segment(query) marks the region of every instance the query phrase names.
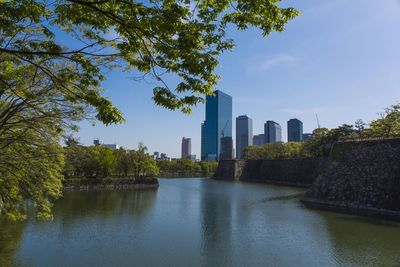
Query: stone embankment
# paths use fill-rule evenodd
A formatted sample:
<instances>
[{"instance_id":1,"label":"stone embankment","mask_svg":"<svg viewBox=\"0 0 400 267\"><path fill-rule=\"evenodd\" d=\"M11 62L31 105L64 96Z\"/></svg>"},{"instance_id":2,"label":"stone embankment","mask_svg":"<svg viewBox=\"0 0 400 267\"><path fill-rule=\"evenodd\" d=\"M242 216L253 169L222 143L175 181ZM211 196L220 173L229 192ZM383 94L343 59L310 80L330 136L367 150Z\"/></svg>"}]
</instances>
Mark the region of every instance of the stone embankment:
<instances>
[{"instance_id":1,"label":"stone embankment","mask_svg":"<svg viewBox=\"0 0 400 267\"><path fill-rule=\"evenodd\" d=\"M390 140L338 143L334 149L329 162L321 171L313 185L302 200L307 206L363 215L376 216L380 216L392 219L400 220L400 139L392 139Z\"/></svg>"},{"instance_id":2,"label":"stone embankment","mask_svg":"<svg viewBox=\"0 0 400 267\"><path fill-rule=\"evenodd\" d=\"M123 189L146 188L158 188L159 184L158 179L154 178L147 178L139 180L134 179L130 178L104 178L106 179L92 180L85 179L73 180L68 180L64 181L63 188L64 191L73 191L96 190L113 190Z\"/></svg>"},{"instance_id":3,"label":"stone embankment","mask_svg":"<svg viewBox=\"0 0 400 267\"><path fill-rule=\"evenodd\" d=\"M233 160L220 162L218 169L214 177L215 179L273 183L278 184L311 187L302 200L306 206L326 209L354 214L377 216L393 219L400 220L400 139L389 139L387 140L379 140L356 142L345 142L335 145L329 157L324 158L269 160Z\"/></svg>"},{"instance_id":4,"label":"stone embankment","mask_svg":"<svg viewBox=\"0 0 400 267\"><path fill-rule=\"evenodd\" d=\"M310 187L315 180L318 174L318 170L322 168L326 162L326 159L320 158L306 158L304 159L288 159L266 160L237 160L221 161L214 178L222 180L235 180L252 182L269 183L306 187Z\"/></svg>"}]
</instances>

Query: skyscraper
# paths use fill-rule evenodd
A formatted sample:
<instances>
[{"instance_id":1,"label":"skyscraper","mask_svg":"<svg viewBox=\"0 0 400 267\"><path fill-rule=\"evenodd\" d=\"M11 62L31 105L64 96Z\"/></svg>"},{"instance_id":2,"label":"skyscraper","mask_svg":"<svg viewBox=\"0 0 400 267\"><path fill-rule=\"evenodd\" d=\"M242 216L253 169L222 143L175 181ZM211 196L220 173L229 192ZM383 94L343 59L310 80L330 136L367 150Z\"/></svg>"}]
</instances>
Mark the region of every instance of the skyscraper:
<instances>
[{"instance_id":1,"label":"skyscraper","mask_svg":"<svg viewBox=\"0 0 400 267\"><path fill-rule=\"evenodd\" d=\"M209 161L218 160L220 156L221 150L221 139L224 137L232 137L232 97L226 94L218 90L214 92L214 96L206 96L206 119L204 123L203 132L204 143L202 143L202 152L204 153L203 158Z\"/></svg>"},{"instance_id":2,"label":"skyscraper","mask_svg":"<svg viewBox=\"0 0 400 267\"><path fill-rule=\"evenodd\" d=\"M232 137L228 136L224 136L226 137L222 137L220 143L221 141L221 150L219 158L219 160L228 160L233 158L233 141Z\"/></svg>"},{"instance_id":3,"label":"skyscraper","mask_svg":"<svg viewBox=\"0 0 400 267\"><path fill-rule=\"evenodd\" d=\"M184 159L188 159L190 157L191 153L191 138L187 138L183 137L182 139L181 152L181 158Z\"/></svg>"},{"instance_id":4,"label":"skyscraper","mask_svg":"<svg viewBox=\"0 0 400 267\"><path fill-rule=\"evenodd\" d=\"M267 121L264 125L264 131L265 139L265 143L271 143L280 142L282 141L281 130L281 126L277 123L273 121Z\"/></svg>"},{"instance_id":5,"label":"skyscraper","mask_svg":"<svg viewBox=\"0 0 400 267\"><path fill-rule=\"evenodd\" d=\"M242 158L243 154L243 149L248 146L251 146L253 143L253 126L252 119L248 117L245 115L236 118L236 158L238 159Z\"/></svg>"},{"instance_id":6,"label":"skyscraper","mask_svg":"<svg viewBox=\"0 0 400 267\"><path fill-rule=\"evenodd\" d=\"M254 135L253 138L253 145L256 146L260 146L264 144L265 144L265 136L264 134L260 134L258 135Z\"/></svg>"},{"instance_id":7,"label":"skyscraper","mask_svg":"<svg viewBox=\"0 0 400 267\"><path fill-rule=\"evenodd\" d=\"M303 140L303 123L299 120L295 118L296 119L291 119L287 122L288 136L288 142L302 142Z\"/></svg>"},{"instance_id":8,"label":"skyscraper","mask_svg":"<svg viewBox=\"0 0 400 267\"><path fill-rule=\"evenodd\" d=\"M201 154L200 158L202 161L206 160L205 151L205 123L204 121L201 125Z\"/></svg>"}]
</instances>

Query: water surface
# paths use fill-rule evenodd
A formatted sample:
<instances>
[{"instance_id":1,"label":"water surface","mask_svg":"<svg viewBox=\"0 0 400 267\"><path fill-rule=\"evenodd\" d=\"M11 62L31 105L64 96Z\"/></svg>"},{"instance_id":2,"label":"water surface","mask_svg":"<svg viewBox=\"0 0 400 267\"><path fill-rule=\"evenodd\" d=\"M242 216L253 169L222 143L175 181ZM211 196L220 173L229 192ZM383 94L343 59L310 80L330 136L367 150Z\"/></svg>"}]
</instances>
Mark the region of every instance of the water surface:
<instances>
[{"instance_id":1,"label":"water surface","mask_svg":"<svg viewBox=\"0 0 400 267\"><path fill-rule=\"evenodd\" d=\"M161 179L159 190L137 190L82 192L67 192L55 205L55 220L51 222L37 222L33 219L23 223L0 223L0 266L142 266L146 267L157 266L309 266L400 266L400 224L391 222L306 209L297 201L305 189L258 184L224 182L198 178L194 179Z\"/></svg>"}]
</instances>

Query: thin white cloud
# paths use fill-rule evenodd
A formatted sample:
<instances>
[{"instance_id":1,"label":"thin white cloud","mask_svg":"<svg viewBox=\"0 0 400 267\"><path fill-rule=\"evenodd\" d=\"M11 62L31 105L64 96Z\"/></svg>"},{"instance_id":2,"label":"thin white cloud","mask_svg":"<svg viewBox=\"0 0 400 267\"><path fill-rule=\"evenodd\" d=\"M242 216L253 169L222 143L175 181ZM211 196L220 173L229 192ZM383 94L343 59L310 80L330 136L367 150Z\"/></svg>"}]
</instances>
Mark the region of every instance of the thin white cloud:
<instances>
[{"instance_id":1,"label":"thin white cloud","mask_svg":"<svg viewBox=\"0 0 400 267\"><path fill-rule=\"evenodd\" d=\"M269 58L250 67L250 70L253 71L264 72L277 67L290 65L297 61L297 58L287 54L281 54L271 58Z\"/></svg>"}]
</instances>

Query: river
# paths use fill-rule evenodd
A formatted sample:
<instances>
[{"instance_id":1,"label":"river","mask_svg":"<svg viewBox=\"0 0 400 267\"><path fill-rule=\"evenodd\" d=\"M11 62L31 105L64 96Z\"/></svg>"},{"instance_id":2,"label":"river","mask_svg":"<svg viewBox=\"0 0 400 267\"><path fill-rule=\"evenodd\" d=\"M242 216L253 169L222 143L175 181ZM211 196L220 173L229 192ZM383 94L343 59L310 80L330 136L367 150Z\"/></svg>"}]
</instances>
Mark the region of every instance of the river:
<instances>
[{"instance_id":1,"label":"river","mask_svg":"<svg viewBox=\"0 0 400 267\"><path fill-rule=\"evenodd\" d=\"M227 182L196 178L192 179L160 179L160 187L156 190L133 190L78 192L66 192L63 198L57 201L54 208L55 220L51 222L39 222L32 220L18 223L0 222L0 266L58 266L141 266L145 267L158 266L202 266L206 267L245 266L400 266L400 224L392 222L307 209L298 200L305 189L259 184Z\"/></svg>"}]
</instances>

